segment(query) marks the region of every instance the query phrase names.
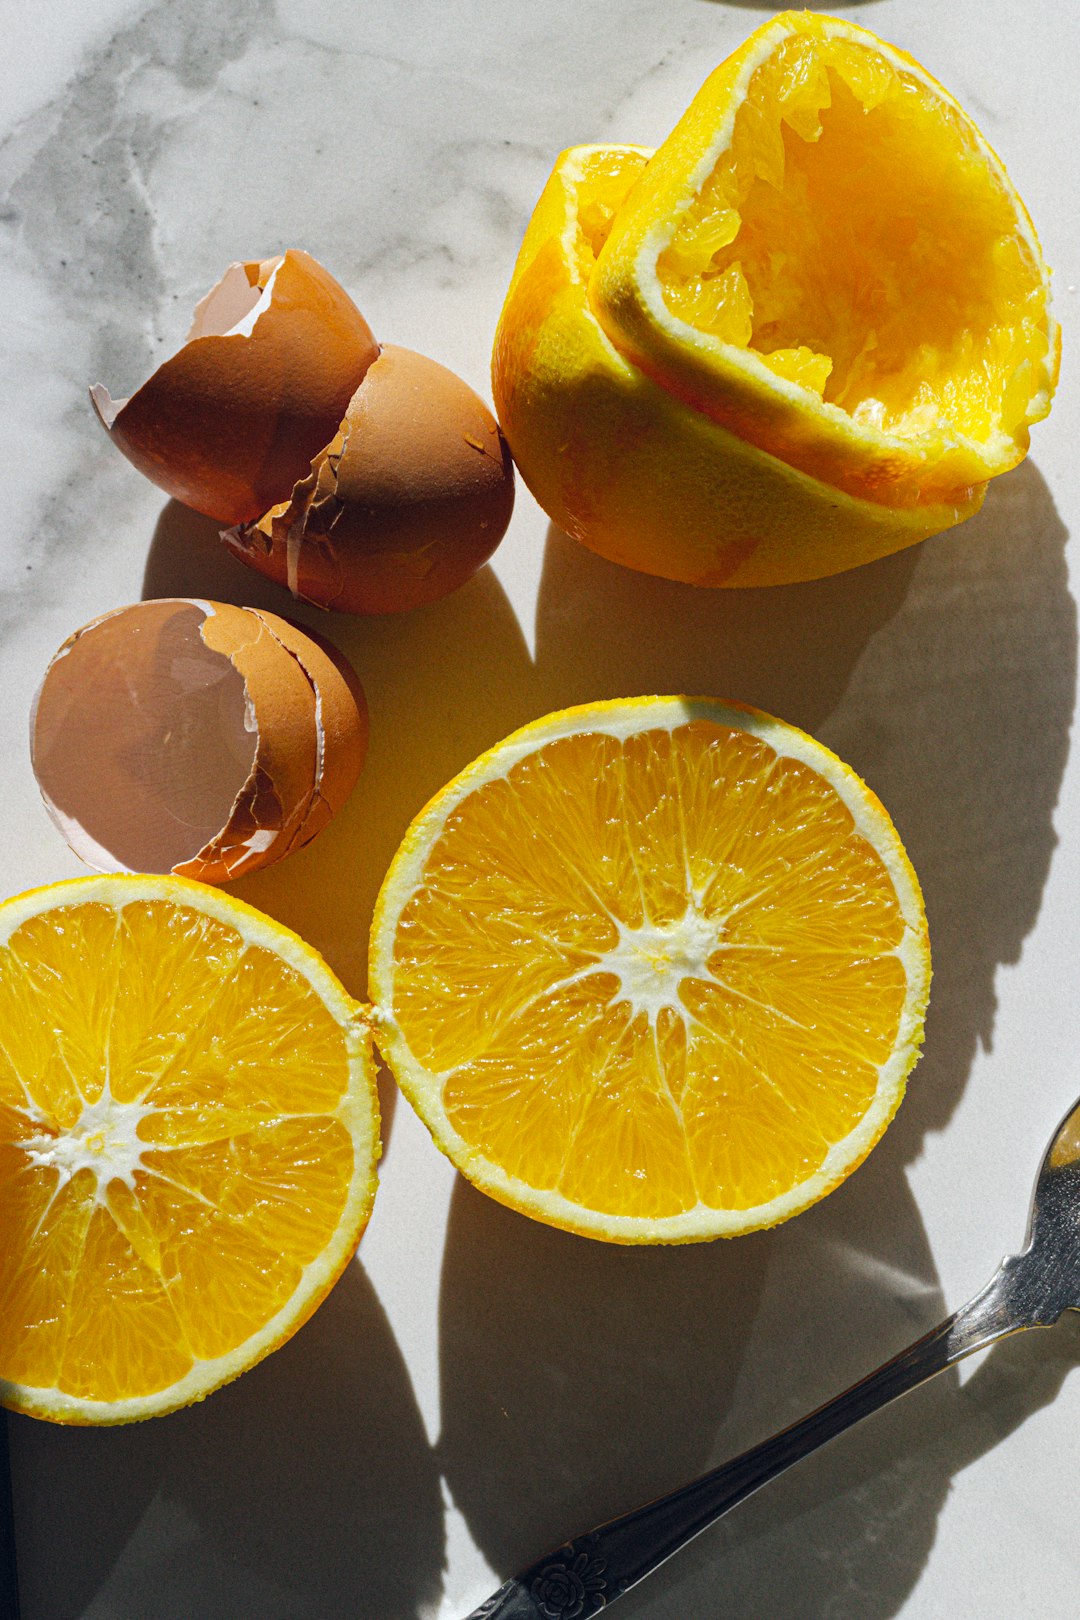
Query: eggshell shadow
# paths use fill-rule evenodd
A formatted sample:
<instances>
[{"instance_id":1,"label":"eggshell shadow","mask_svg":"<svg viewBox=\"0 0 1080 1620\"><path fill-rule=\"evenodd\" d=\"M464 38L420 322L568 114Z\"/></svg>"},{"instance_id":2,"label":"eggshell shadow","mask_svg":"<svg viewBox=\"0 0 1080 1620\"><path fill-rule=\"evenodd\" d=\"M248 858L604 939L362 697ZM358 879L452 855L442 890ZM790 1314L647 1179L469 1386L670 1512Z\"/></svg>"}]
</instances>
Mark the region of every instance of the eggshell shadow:
<instances>
[{"instance_id":1,"label":"eggshell shadow","mask_svg":"<svg viewBox=\"0 0 1080 1620\"><path fill-rule=\"evenodd\" d=\"M354 997L366 1001L368 936L375 899L387 867L411 819L438 789L481 751L534 714L532 662L515 615L493 571L487 566L453 595L410 613L369 618L328 614L294 601L279 587L255 574L224 549L216 525L172 501L162 510L146 564L143 595L195 596L269 609L326 638L346 656L364 686L370 717L368 753L359 783L338 815L308 846L267 869L229 886L231 892L278 919L317 947ZM384 1072L380 1089L385 1139L395 1106L396 1089Z\"/></svg>"}]
</instances>

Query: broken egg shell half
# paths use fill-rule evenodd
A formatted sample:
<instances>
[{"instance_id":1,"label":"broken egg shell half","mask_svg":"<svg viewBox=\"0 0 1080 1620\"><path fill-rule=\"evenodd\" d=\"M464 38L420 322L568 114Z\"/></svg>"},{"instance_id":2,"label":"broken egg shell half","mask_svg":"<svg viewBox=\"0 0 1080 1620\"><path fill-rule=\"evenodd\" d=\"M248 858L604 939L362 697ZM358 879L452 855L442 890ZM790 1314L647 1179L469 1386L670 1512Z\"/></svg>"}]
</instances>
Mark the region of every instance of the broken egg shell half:
<instances>
[{"instance_id":1,"label":"broken egg shell half","mask_svg":"<svg viewBox=\"0 0 1080 1620\"><path fill-rule=\"evenodd\" d=\"M90 388L91 401L111 438L140 471L181 502L226 525L258 519L270 506L289 498L295 482L306 475L315 456L334 435L349 403L379 349L359 310L333 277L306 252L291 249L272 259L233 264L197 307L186 343L127 400L114 401L100 384Z\"/></svg>"},{"instance_id":2,"label":"broken egg shell half","mask_svg":"<svg viewBox=\"0 0 1080 1620\"><path fill-rule=\"evenodd\" d=\"M98 871L170 872L211 883L224 883L271 864L310 841L340 809L359 776L367 741L367 708L356 676L306 634L272 613L209 601L161 598L106 613L70 637L52 659L35 701L31 724L32 766L48 812L76 855Z\"/></svg>"},{"instance_id":3,"label":"broken egg shell half","mask_svg":"<svg viewBox=\"0 0 1080 1620\"><path fill-rule=\"evenodd\" d=\"M476 393L456 374L420 353L384 344L351 400L339 429L286 501L266 512L259 522L230 528L221 536L232 552L260 573L288 587L294 597L325 609L354 614L386 614L421 606L450 593L472 576L493 553L509 523L514 501L513 461L494 417Z\"/></svg>"}]
</instances>

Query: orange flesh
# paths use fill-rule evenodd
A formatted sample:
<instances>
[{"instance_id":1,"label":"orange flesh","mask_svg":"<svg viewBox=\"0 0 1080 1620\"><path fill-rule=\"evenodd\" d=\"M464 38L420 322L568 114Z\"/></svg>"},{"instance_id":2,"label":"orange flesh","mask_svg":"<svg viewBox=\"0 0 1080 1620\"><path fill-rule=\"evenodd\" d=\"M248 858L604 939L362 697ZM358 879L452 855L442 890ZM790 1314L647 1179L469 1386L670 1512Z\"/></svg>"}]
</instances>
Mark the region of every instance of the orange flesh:
<instances>
[{"instance_id":1,"label":"orange flesh","mask_svg":"<svg viewBox=\"0 0 1080 1620\"><path fill-rule=\"evenodd\" d=\"M339 1225L353 1173L353 1141L334 1114L346 1090L349 1068L343 1033L300 973L206 914L157 901L137 901L121 908L94 903L42 912L19 927L0 951L0 1032L19 1031L19 1048L0 1047L0 1379L93 1400L122 1401L172 1386L198 1360L224 1356L265 1325L290 1300L308 1264L319 1256ZM105 1168L130 1149L139 1161L129 1176L107 1174ZM295 1065L296 1035L303 1029L304 1066Z\"/></svg>"},{"instance_id":2,"label":"orange flesh","mask_svg":"<svg viewBox=\"0 0 1080 1620\"><path fill-rule=\"evenodd\" d=\"M657 262L664 298L672 314L725 343L755 352L778 375L803 386L864 424L904 438L949 427L979 442L1023 432L1038 365L1047 352L1045 291L1030 248L1017 232L1013 206L956 113L913 75L899 71L876 51L851 41L790 36L753 74L730 141Z\"/></svg>"},{"instance_id":3,"label":"orange flesh","mask_svg":"<svg viewBox=\"0 0 1080 1620\"><path fill-rule=\"evenodd\" d=\"M441 1077L449 1122L470 1146L522 1180L612 1215L666 1217L695 1208L749 1209L804 1182L865 1114L897 1036L908 983L898 948L905 928L889 874L834 790L814 770L743 732L696 720L674 730L646 730L624 740L589 732L554 741L469 795L451 814L395 931L395 1015L415 1058Z\"/></svg>"},{"instance_id":4,"label":"orange flesh","mask_svg":"<svg viewBox=\"0 0 1080 1620\"><path fill-rule=\"evenodd\" d=\"M615 216L646 165L645 155L619 148L611 149L597 148L590 154L587 169L578 180L575 219L575 251L582 281L587 282L609 233Z\"/></svg>"}]
</instances>

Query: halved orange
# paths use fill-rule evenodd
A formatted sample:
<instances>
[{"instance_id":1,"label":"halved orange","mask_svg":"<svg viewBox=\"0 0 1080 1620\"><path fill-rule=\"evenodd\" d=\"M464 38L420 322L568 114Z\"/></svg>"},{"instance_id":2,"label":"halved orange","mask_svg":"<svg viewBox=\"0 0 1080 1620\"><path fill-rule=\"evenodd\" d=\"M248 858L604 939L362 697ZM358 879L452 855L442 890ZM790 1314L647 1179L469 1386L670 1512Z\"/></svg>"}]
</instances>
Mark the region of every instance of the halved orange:
<instances>
[{"instance_id":1,"label":"halved orange","mask_svg":"<svg viewBox=\"0 0 1080 1620\"><path fill-rule=\"evenodd\" d=\"M219 891L176 877L111 876L81 879L32 891L0 905L0 1396L13 1409L67 1423L115 1423L159 1414L200 1398L254 1364L291 1335L319 1304L352 1255L371 1210L380 1143L369 1024L316 953L281 925Z\"/></svg>"},{"instance_id":2,"label":"halved orange","mask_svg":"<svg viewBox=\"0 0 1080 1620\"><path fill-rule=\"evenodd\" d=\"M509 1206L559 1227L617 1242L682 1242L738 1233L780 1222L823 1196L864 1158L894 1115L918 1052L929 985L929 949L918 883L884 808L850 768L805 734L757 711L706 699L640 698L584 706L539 719L487 752L444 789L412 824L384 882L372 929L371 982L377 1043L438 1145L473 1183Z\"/></svg>"},{"instance_id":3,"label":"halved orange","mask_svg":"<svg viewBox=\"0 0 1080 1620\"><path fill-rule=\"evenodd\" d=\"M1049 307L1049 278L1030 219L1000 161L961 106L912 58L852 23L801 12L784 14L763 25L712 75L661 148L579 148L562 155L526 234L496 338L492 380L500 419L525 480L555 521L604 556L669 577L705 584L756 585L814 578L868 561L956 523L978 508L988 479L1015 465L1027 451L1029 426L1050 410L1061 340Z\"/></svg>"}]
</instances>

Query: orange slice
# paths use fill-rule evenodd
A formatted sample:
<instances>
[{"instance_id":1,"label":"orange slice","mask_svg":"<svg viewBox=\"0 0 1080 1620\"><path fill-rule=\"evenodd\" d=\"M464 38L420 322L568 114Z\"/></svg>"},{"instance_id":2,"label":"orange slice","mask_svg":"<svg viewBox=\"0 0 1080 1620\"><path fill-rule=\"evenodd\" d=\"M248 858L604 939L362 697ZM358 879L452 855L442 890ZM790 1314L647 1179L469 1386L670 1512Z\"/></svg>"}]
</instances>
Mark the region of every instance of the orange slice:
<instances>
[{"instance_id":1,"label":"orange slice","mask_svg":"<svg viewBox=\"0 0 1080 1620\"><path fill-rule=\"evenodd\" d=\"M177 877L111 876L81 879L33 891L0 905L0 1352L0 1394L6 1406L63 1423L113 1423L148 1417L202 1398L283 1343L316 1308L346 1264L370 1215L380 1145L369 1025L316 953L291 933L234 898Z\"/></svg>"},{"instance_id":2,"label":"orange slice","mask_svg":"<svg viewBox=\"0 0 1080 1620\"><path fill-rule=\"evenodd\" d=\"M372 928L371 975L376 1041L439 1146L471 1181L498 1200L550 1224L616 1242L682 1242L738 1233L782 1221L823 1196L861 1161L890 1122L918 1053L929 982L929 951L919 887L886 811L852 770L807 735L756 711L705 699L638 698L576 708L536 721L483 755L440 793L412 824L384 882Z\"/></svg>"},{"instance_id":3,"label":"orange slice","mask_svg":"<svg viewBox=\"0 0 1080 1620\"><path fill-rule=\"evenodd\" d=\"M755 585L814 578L871 560L949 526L978 509L988 479L1015 465L1027 452L1029 426L1049 412L1061 341L1049 308L1049 277L1029 218L1001 163L959 104L912 59L856 25L807 13L785 13L760 27L710 78L656 154L633 148L580 148L562 155L526 234L497 335L492 374L499 415L524 479L554 519L601 554L647 571L697 583Z\"/></svg>"}]
</instances>

